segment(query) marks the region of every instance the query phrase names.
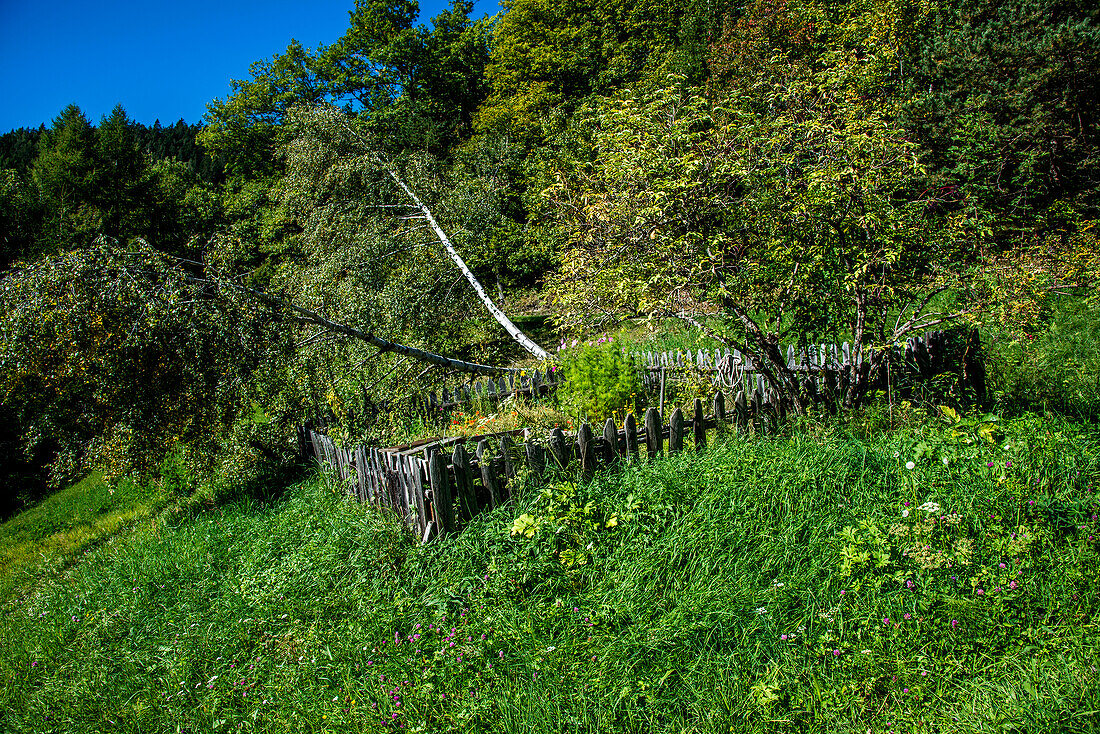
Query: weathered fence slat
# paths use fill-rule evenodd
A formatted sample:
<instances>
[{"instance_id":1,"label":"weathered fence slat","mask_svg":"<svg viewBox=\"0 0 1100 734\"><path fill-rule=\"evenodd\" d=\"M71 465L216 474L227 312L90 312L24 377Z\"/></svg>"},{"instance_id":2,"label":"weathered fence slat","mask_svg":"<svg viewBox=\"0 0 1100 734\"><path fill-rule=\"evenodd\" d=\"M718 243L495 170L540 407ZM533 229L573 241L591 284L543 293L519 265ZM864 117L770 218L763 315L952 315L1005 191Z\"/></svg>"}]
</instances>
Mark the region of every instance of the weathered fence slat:
<instances>
[{"instance_id":1,"label":"weathered fence slat","mask_svg":"<svg viewBox=\"0 0 1100 734\"><path fill-rule=\"evenodd\" d=\"M548 443L548 447L559 469L565 469L569 461L568 449L564 435L559 426L552 430Z\"/></svg>"},{"instance_id":2,"label":"weathered fence slat","mask_svg":"<svg viewBox=\"0 0 1100 734\"><path fill-rule=\"evenodd\" d=\"M608 418L603 428L604 450L603 461L608 464L613 463L620 455L619 434L613 418Z\"/></svg>"},{"instance_id":3,"label":"weathered fence slat","mask_svg":"<svg viewBox=\"0 0 1100 734\"><path fill-rule=\"evenodd\" d=\"M516 473L512 458L513 450L513 441L509 435L503 435L500 440L500 450L503 463L502 484L505 487L510 484Z\"/></svg>"},{"instance_id":4,"label":"weathered fence slat","mask_svg":"<svg viewBox=\"0 0 1100 734\"><path fill-rule=\"evenodd\" d=\"M439 528L445 532L452 533L455 529L453 510L453 502L446 469L446 463L441 451L434 450L430 452L429 465L429 479L432 490L433 503Z\"/></svg>"},{"instance_id":5,"label":"weathered fence slat","mask_svg":"<svg viewBox=\"0 0 1100 734\"><path fill-rule=\"evenodd\" d=\"M669 437L668 451L670 455L678 452L683 449L684 420L682 411L678 406L673 412L669 422L669 428L670 432Z\"/></svg>"},{"instance_id":6,"label":"weathered fence slat","mask_svg":"<svg viewBox=\"0 0 1100 734\"><path fill-rule=\"evenodd\" d=\"M545 450L534 441L533 437L529 436L525 442L525 452L528 466L536 478L541 478L545 471Z\"/></svg>"},{"instance_id":7,"label":"weathered fence slat","mask_svg":"<svg viewBox=\"0 0 1100 734\"><path fill-rule=\"evenodd\" d=\"M577 442L581 464L581 472L584 479L587 480L591 479L595 472L596 464L596 457L592 431L590 425L586 422L581 425L577 434Z\"/></svg>"},{"instance_id":8,"label":"weathered fence slat","mask_svg":"<svg viewBox=\"0 0 1100 734\"><path fill-rule=\"evenodd\" d=\"M652 459L662 453L663 443L662 421L659 411L653 407L649 407L646 412L645 421L645 430L647 453L648 457Z\"/></svg>"},{"instance_id":9,"label":"weathered fence slat","mask_svg":"<svg viewBox=\"0 0 1100 734\"><path fill-rule=\"evenodd\" d=\"M636 420L633 412L628 412L624 420L625 450L624 456L628 457L633 461L638 460L638 432Z\"/></svg>"},{"instance_id":10,"label":"weathered fence slat","mask_svg":"<svg viewBox=\"0 0 1100 734\"><path fill-rule=\"evenodd\" d=\"M462 513L463 520L467 521L473 518L478 511L478 507L473 488L473 475L469 455L464 445L460 443L455 446L452 456L452 467L455 480L454 485L454 492L456 503Z\"/></svg>"},{"instance_id":11,"label":"weathered fence slat","mask_svg":"<svg viewBox=\"0 0 1100 734\"><path fill-rule=\"evenodd\" d=\"M693 428L694 448L697 453L706 447L706 421L704 412L702 406L702 402L700 398L696 398L694 402Z\"/></svg>"},{"instance_id":12,"label":"weathered fence slat","mask_svg":"<svg viewBox=\"0 0 1100 734\"><path fill-rule=\"evenodd\" d=\"M725 398L723 392L719 390L716 393L713 400L713 409L715 424L715 431L717 436L724 435L726 426L725 425L726 420L725 407Z\"/></svg>"}]
</instances>

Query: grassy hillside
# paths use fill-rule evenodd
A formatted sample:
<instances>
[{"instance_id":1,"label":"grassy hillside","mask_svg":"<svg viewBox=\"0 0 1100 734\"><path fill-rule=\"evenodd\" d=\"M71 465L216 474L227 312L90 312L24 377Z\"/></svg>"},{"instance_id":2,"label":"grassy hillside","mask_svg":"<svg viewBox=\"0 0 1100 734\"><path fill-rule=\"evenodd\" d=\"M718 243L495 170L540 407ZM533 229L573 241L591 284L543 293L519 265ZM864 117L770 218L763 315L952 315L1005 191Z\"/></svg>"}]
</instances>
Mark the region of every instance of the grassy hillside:
<instances>
[{"instance_id":1,"label":"grassy hillside","mask_svg":"<svg viewBox=\"0 0 1100 734\"><path fill-rule=\"evenodd\" d=\"M704 453L640 463L581 486L564 480L528 486L519 504L479 517L464 533L420 548L390 521L342 499L340 489L320 479L296 486L274 503L245 501L116 537L41 584L32 595L4 599L0 624L0 729L17 732L132 731L828 731L853 732L1086 731L1100 728L1100 549L1095 488L1100 477L1100 429L1023 417L991 433L930 423L869 439L812 426L790 437L730 440Z\"/></svg>"}]
</instances>

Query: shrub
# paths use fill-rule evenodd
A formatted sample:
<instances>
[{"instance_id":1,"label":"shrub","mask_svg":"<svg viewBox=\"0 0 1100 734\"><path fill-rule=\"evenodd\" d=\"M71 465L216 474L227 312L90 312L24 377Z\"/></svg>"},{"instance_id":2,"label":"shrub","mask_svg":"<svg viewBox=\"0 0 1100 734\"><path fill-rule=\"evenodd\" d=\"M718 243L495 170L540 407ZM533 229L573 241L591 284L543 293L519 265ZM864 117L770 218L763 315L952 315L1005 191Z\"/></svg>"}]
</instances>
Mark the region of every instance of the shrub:
<instances>
[{"instance_id":1,"label":"shrub","mask_svg":"<svg viewBox=\"0 0 1100 734\"><path fill-rule=\"evenodd\" d=\"M563 409L580 419L594 422L604 420L608 417L621 418L628 411L638 411L642 392L637 364L608 338L602 338L594 342L575 346L562 355L562 381L559 394Z\"/></svg>"}]
</instances>

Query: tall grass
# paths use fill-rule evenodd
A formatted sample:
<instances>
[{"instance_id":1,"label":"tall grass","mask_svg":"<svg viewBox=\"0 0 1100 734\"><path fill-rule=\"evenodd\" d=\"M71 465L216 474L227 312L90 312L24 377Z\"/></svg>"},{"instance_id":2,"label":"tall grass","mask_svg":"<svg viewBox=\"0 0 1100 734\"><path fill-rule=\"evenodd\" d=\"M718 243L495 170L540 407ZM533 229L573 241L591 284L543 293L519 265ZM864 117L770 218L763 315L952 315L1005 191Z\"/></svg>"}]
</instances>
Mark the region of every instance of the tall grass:
<instances>
[{"instance_id":1,"label":"tall grass","mask_svg":"<svg viewBox=\"0 0 1100 734\"><path fill-rule=\"evenodd\" d=\"M986 341L987 360L994 383L1003 403L1010 409L1048 409L1067 415L1094 420L1100 417L1100 312L1079 298L1066 298L1055 308L1046 327L1036 333L1020 335L993 329Z\"/></svg>"},{"instance_id":2,"label":"tall grass","mask_svg":"<svg viewBox=\"0 0 1100 734\"><path fill-rule=\"evenodd\" d=\"M276 501L243 500L103 543L28 597L5 601L0 626L0 728L13 731L785 731L1086 731L1100 728L1096 490L1100 430L1027 416L1003 426L990 444L929 423L865 440L842 430L821 429L783 438L737 438L695 455L640 462L583 484L563 475L543 485L528 480L518 503L478 517L457 535L419 547L391 520L345 500L340 488L320 480L300 484ZM921 569L891 528L924 520L927 501L961 520L936 529L930 543L968 539L973 549L964 567ZM1024 547L1009 536L1025 532L1032 538ZM873 558L885 546L885 564Z\"/></svg>"}]
</instances>

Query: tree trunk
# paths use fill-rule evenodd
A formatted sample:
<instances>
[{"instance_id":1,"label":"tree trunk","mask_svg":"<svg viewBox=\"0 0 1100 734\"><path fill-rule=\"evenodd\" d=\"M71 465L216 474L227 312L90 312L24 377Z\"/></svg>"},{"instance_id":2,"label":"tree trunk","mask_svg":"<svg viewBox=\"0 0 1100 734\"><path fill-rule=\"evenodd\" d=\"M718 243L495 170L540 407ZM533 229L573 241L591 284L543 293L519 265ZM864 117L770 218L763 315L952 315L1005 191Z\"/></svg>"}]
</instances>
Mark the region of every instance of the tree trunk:
<instances>
[{"instance_id":1,"label":"tree trunk","mask_svg":"<svg viewBox=\"0 0 1100 734\"><path fill-rule=\"evenodd\" d=\"M527 351L540 359L548 360L552 359L551 355L522 332L493 301L457 252L445 232L436 221L431 211L393 169L376 156L376 160L404 193L416 206L445 249L448 255L467 279L485 306L501 326Z\"/></svg>"},{"instance_id":2,"label":"tree trunk","mask_svg":"<svg viewBox=\"0 0 1100 734\"><path fill-rule=\"evenodd\" d=\"M333 332L340 333L367 342L382 351L391 351L419 361L449 368L460 372L493 375L509 372L519 372L516 369L484 365L451 358L432 352L400 344L361 330L349 325L331 321L318 313L266 293L262 291L233 283L218 281L216 285L230 288L250 295L272 306L293 311L298 322L315 324Z\"/></svg>"}]
</instances>

